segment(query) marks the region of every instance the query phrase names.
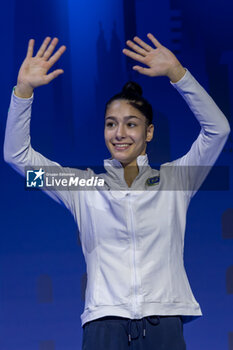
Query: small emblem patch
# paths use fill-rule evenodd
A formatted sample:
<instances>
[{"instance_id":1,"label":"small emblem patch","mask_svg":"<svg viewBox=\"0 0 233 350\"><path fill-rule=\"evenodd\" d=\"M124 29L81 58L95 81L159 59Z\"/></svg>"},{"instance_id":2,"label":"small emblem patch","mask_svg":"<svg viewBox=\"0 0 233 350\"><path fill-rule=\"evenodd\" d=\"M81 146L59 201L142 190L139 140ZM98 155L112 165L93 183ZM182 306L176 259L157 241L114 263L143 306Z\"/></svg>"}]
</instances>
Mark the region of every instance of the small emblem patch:
<instances>
[{"instance_id":1,"label":"small emblem patch","mask_svg":"<svg viewBox=\"0 0 233 350\"><path fill-rule=\"evenodd\" d=\"M153 186L158 184L160 180L160 176L153 176L155 177L148 178L146 182L146 185L149 186Z\"/></svg>"}]
</instances>

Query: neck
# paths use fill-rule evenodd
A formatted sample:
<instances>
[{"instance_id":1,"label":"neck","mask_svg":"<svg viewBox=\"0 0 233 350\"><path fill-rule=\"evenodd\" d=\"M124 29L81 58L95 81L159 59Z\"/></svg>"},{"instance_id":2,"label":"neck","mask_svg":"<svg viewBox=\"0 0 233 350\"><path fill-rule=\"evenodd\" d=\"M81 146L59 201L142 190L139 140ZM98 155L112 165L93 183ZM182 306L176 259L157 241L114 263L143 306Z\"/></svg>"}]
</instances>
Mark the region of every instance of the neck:
<instances>
[{"instance_id":1,"label":"neck","mask_svg":"<svg viewBox=\"0 0 233 350\"><path fill-rule=\"evenodd\" d=\"M138 175L139 171L139 169L136 160L135 161L131 163L126 165L122 164L124 168L124 177L126 182L129 188L132 184L137 175Z\"/></svg>"}]
</instances>

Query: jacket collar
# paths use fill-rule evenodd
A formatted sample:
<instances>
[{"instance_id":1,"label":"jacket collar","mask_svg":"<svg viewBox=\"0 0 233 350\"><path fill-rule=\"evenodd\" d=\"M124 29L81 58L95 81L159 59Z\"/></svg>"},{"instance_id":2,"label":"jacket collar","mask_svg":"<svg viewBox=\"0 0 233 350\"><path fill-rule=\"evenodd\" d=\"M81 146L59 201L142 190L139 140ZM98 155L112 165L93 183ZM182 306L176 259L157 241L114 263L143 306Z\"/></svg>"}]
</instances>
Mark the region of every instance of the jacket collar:
<instances>
[{"instance_id":1,"label":"jacket collar","mask_svg":"<svg viewBox=\"0 0 233 350\"><path fill-rule=\"evenodd\" d=\"M122 165L118 160L114 159L105 159L104 162L104 167L107 173L108 183L110 179L111 187L111 189L128 189L128 187L125 181L124 174L124 169ZM139 169L139 173L137 177L134 182L135 184L136 179L146 172L150 167L148 163L148 158L147 154L143 155L139 155L137 158L137 164Z\"/></svg>"}]
</instances>

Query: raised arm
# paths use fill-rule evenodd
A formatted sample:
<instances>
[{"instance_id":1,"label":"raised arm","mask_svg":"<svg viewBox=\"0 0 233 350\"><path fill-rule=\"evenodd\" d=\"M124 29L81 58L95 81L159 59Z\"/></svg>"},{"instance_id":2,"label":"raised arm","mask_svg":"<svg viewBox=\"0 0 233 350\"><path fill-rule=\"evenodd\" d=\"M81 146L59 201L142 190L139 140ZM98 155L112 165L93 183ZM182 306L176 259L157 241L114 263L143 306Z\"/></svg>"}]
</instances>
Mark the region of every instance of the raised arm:
<instances>
[{"instance_id":1,"label":"raised arm","mask_svg":"<svg viewBox=\"0 0 233 350\"><path fill-rule=\"evenodd\" d=\"M33 149L31 145L30 127L32 103L34 98L33 91L36 87L47 84L58 76L63 73L62 69L55 70L48 74L48 71L61 56L65 50L65 46L61 46L52 56L52 54L58 42L57 38L51 40L48 36L42 44L36 55L33 57L34 40L30 40L28 46L27 55L19 71L17 85L12 95L7 121L4 145L4 159L10 165L19 173L25 177L25 167L30 167L31 170L38 170L41 168L49 170L53 172L60 173L71 174L75 173L76 176L84 177L88 177L88 172L76 169L72 169L62 166L56 162L52 161ZM73 195L72 191L65 190L61 190L51 187L44 192L56 201L65 205L74 215L74 210Z\"/></svg>"},{"instance_id":2,"label":"raised arm","mask_svg":"<svg viewBox=\"0 0 233 350\"><path fill-rule=\"evenodd\" d=\"M167 76L173 86L182 96L194 114L201 127L199 135L187 154L172 163L177 167L179 167L180 177L183 178L184 182L188 181L185 188L190 190L188 194L193 195L202 183L207 175L211 167L215 162L223 148L230 131L229 123L224 115L213 100L187 69L185 69L173 53L168 49L162 45L158 41L151 33L147 35L155 47L150 46L138 37L134 37L134 42L129 40L127 44L132 50L124 49L123 53L129 57L147 66L145 68L137 65L132 68L140 73L151 77L162 76Z\"/></svg>"}]
</instances>

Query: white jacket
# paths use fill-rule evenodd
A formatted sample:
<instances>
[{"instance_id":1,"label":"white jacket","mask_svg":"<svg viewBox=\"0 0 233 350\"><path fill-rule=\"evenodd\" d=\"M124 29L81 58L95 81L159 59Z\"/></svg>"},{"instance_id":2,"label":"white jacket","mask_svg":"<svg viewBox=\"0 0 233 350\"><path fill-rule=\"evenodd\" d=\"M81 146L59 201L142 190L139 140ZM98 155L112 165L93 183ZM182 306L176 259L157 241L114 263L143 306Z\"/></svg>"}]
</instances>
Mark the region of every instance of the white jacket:
<instances>
[{"instance_id":1,"label":"white jacket","mask_svg":"<svg viewBox=\"0 0 233 350\"><path fill-rule=\"evenodd\" d=\"M172 162L162 165L159 171L150 167L146 155L137 157L139 172L130 189L125 183L122 165L116 159L104 161L106 172L98 176L105 180L105 190L82 191L52 190L45 192L54 199L65 205L72 213L80 231L80 237L87 266L87 283L84 312L81 316L82 325L88 321L108 315L120 316L134 319L152 315L182 315L184 322L202 315L200 307L193 295L188 281L183 263L183 251L187 209L191 198L200 186L220 153L227 139L230 129L227 120L212 99L187 70L185 75L178 83L172 83L188 104L201 126L200 134L187 154ZM77 176L88 178L95 175L91 169L85 171L63 167L39 154L30 146L30 125L32 98L24 99L16 97L13 92L7 123L4 147L4 159L24 177L25 173L24 167L27 165L34 169L47 166L56 166L63 173L75 172Z\"/></svg>"}]
</instances>

